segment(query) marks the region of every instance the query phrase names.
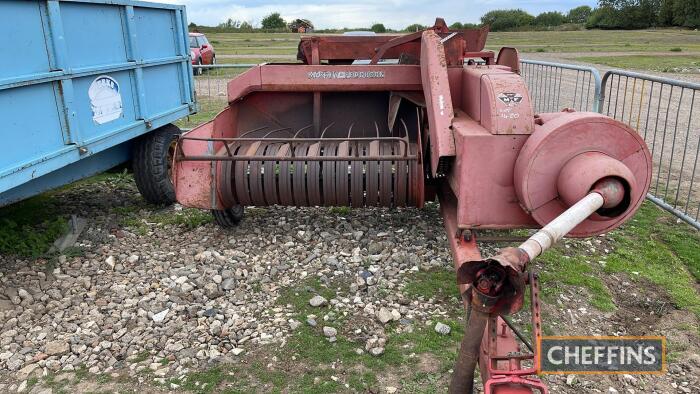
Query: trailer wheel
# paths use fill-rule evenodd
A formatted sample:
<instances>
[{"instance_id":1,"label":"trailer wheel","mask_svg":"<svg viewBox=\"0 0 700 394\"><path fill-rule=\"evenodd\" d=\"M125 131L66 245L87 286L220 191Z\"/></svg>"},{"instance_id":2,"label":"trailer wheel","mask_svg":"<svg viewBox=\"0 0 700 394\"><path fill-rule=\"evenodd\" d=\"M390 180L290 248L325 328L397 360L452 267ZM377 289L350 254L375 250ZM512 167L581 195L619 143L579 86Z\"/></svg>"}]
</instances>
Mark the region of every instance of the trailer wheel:
<instances>
[{"instance_id":1,"label":"trailer wheel","mask_svg":"<svg viewBox=\"0 0 700 394\"><path fill-rule=\"evenodd\" d=\"M171 169L175 146L181 131L176 125L168 124L144 136L135 143L133 154L132 165L136 184L139 191L146 201L155 204L163 204L168 205L175 202L175 192L171 177Z\"/></svg>"},{"instance_id":2,"label":"trailer wheel","mask_svg":"<svg viewBox=\"0 0 700 394\"><path fill-rule=\"evenodd\" d=\"M203 70L201 66L203 65L201 57L197 60L196 66L199 67L197 67L193 69L193 74L196 76L200 76L203 74Z\"/></svg>"},{"instance_id":3,"label":"trailer wheel","mask_svg":"<svg viewBox=\"0 0 700 394\"><path fill-rule=\"evenodd\" d=\"M216 223L220 226L224 228L231 228L236 226L242 219L244 215L244 207L239 205L235 206L235 207L223 210L211 210Z\"/></svg>"}]
</instances>

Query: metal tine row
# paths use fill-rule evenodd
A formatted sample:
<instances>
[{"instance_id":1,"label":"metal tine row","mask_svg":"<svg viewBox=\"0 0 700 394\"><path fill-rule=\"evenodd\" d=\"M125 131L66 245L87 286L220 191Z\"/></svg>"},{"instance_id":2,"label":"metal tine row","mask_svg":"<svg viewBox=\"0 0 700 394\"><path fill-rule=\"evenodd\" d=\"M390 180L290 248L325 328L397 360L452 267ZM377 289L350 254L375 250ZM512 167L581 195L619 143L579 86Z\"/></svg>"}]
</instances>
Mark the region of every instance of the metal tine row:
<instances>
[{"instance_id":1,"label":"metal tine row","mask_svg":"<svg viewBox=\"0 0 700 394\"><path fill-rule=\"evenodd\" d=\"M348 129L348 138L322 144L318 142L299 142L293 147L288 143L270 142L263 138L251 143L231 143L229 149L235 155L256 156L258 160L230 160L222 166L222 197L230 204L256 205L337 206L412 206L418 203L413 193L418 190L415 183L420 174L417 161L391 160L396 155L403 157L409 149L417 151L415 143L405 148L403 144L383 143L375 138L357 142L352 139L354 123ZM328 141L325 137L334 124L330 124L321 131L322 142ZM291 138L297 138L312 127L306 126L295 132ZM408 137L408 126L400 119L404 134ZM287 130L266 131L264 137L274 132L292 133ZM299 160L293 160L289 153L293 148ZM323 161L310 159L314 157L325 157L334 159ZM375 124L375 133L380 134L379 126ZM371 157L382 157L382 160L372 160ZM359 156L362 160L351 160Z\"/></svg>"},{"instance_id":2,"label":"metal tine row","mask_svg":"<svg viewBox=\"0 0 700 394\"><path fill-rule=\"evenodd\" d=\"M270 127L265 126L249 130L234 138L214 137L208 138L183 136L180 141L191 140L195 141L222 142L224 147L225 155L220 154L203 156L187 156L182 149L182 144L178 144L179 161L224 161L228 160L237 161L261 161L270 160L270 157L255 155L257 150L245 149L246 152L253 154L240 155L241 147L254 145L258 148L262 143L267 147L276 145L277 151L283 145L287 145L291 148L285 151L287 155L279 157L294 161L300 160L305 161L329 161L346 159L367 161L372 160L380 161L387 160L416 160L415 151L411 153L408 128L403 119L399 119L403 129L403 137L394 136L386 137L381 136L379 125L373 121L376 136L368 137L353 137L353 130L356 123L351 123L348 129L347 137L326 137L326 133L334 126L335 122L328 124L322 131L320 137L307 137L303 135L313 128L312 124L302 127L292 134L290 127L283 127L271 130L266 130ZM317 145L319 153L327 146L346 142L352 147L353 156L344 156L299 154L299 150L312 145ZM372 155L360 155L362 145L367 145L391 143L393 152L402 152L402 154L381 155L377 153ZM273 135L285 132L287 137L277 137ZM400 144L402 148L396 149L392 146L396 143ZM264 133L260 137L252 135Z\"/></svg>"}]
</instances>

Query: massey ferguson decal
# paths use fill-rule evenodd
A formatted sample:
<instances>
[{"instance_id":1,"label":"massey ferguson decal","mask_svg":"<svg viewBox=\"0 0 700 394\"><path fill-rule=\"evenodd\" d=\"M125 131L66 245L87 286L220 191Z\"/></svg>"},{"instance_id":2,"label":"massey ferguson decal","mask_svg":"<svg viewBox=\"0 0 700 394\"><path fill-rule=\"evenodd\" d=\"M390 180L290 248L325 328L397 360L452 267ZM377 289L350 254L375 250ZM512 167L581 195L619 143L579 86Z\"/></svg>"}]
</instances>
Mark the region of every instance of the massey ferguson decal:
<instances>
[{"instance_id":1,"label":"massey ferguson decal","mask_svg":"<svg viewBox=\"0 0 700 394\"><path fill-rule=\"evenodd\" d=\"M509 106L515 106L521 103L523 99L523 97L521 94L517 93L504 92L504 93L499 94L498 99L502 101L505 104Z\"/></svg>"},{"instance_id":2,"label":"massey ferguson decal","mask_svg":"<svg viewBox=\"0 0 700 394\"><path fill-rule=\"evenodd\" d=\"M315 71L311 71L307 73L309 79L380 79L385 77L385 72L383 71Z\"/></svg>"}]
</instances>

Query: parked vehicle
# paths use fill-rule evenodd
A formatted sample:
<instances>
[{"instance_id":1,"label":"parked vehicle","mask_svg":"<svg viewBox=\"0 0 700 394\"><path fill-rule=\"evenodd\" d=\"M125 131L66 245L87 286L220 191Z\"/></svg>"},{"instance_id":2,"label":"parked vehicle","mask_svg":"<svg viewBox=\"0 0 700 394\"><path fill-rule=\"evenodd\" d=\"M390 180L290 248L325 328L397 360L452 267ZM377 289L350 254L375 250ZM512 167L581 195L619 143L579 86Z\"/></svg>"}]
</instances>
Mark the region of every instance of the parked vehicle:
<instances>
[{"instance_id":1,"label":"parked vehicle","mask_svg":"<svg viewBox=\"0 0 700 394\"><path fill-rule=\"evenodd\" d=\"M138 188L147 200L154 203L168 203L174 200L173 186L168 176L169 166L168 153L181 130L171 123L195 111L192 70L189 59L186 14L183 6L126 0L34 1L9 0L0 2L0 36L12 44L14 58L22 62L0 62L0 129L6 148L0 158L0 207L106 170L131 159Z\"/></svg>"},{"instance_id":2,"label":"parked vehicle","mask_svg":"<svg viewBox=\"0 0 700 394\"><path fill-rule=\"evenodd\" d=\"M190 53L192 60L192 65L196 66L216 64L216 56L215 51L211 43L207 39L205 35L200 33L189 33L189 39ZM194 71L196 75L201 75L203 71L202 68L195 68Z\"/></svg>"}]
</instances>

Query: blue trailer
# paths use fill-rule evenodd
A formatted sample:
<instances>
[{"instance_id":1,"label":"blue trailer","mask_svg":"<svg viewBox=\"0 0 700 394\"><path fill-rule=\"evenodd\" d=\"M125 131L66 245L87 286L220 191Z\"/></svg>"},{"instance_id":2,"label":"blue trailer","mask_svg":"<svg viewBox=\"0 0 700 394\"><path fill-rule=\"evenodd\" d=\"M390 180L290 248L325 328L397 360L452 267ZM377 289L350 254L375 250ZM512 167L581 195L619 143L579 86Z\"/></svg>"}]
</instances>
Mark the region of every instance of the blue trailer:
<instances>
[{"instance_id":1,"label":"blue trailer","mask_svg":"<svg viewBox=\"0 0 700 394\"><path fill-rule=\"evenodd\" d=\"M4 56L0 66L0 139L3 143L0 154L0 206L5 205L106 170L131 159L138 188L147 200L156 203L167 203L175 199L168 173L168 152L180 131L171 123L194 112L195 102L184 6L124 0L33 0L2 0L0 4L0 52Z\"/></svg>"}]
</instances>

